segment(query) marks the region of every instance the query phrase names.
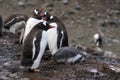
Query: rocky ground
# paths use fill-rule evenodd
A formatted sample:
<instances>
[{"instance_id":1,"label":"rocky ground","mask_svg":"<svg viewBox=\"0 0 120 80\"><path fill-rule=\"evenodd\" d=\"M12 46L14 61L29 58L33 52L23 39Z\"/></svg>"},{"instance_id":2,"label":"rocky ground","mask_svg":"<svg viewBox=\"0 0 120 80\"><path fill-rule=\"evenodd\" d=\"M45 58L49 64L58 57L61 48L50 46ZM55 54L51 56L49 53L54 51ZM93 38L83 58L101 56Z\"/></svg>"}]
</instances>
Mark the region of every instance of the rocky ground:
<instances>
[{"instance_id":1,"label":"rocky ground","mask_svg":"<svg viewBox=\"0 0 120 80\"><path fill-rule=\"evenodd\" d=\"M20 64L20 59L22 51L22 46L17 44L15 44L16 37L12 34L8 32L4 32L4 36L0 38L0 80L119 80L120 78L120 53L120 48L119 50L120 44L120 13L120 0L38 0L9 0L11 1L5 0L0 0L0 15L2 15L3 19L7 18L10 15L16 13L21 13L26 14L29 16L31 16L33 9L42 7L44 10L49 12L52 14L57 16L62 20L66 27L68 32L69 39L69 43L72 45L81 45L86 47L85 51L89 52L86 59L83 61L79 63L75 64L58 64L52 61L50 57L48 56L44 56L44 57L41 64L41 72L39 73L31 73L24 71L23 71L19 68ZM95 52L91 46L93 43L93 38L92 38L95 33L100 33L103 39L103 44L104 42L102 49L104 52Z\"/></svg>"}]
</instances>

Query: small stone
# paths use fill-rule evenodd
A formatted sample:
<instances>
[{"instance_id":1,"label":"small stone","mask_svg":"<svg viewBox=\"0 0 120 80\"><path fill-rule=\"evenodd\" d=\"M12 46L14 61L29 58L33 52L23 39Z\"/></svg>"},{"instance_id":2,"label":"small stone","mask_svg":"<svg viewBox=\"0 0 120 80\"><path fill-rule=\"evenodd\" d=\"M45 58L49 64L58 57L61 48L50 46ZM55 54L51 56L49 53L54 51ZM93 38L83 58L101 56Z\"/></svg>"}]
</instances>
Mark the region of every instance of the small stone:
<instances>
[{"instance_id":1,"label":"small stone","mask_svg":"<svg viewBox=\"0 0 120 80\"><path fill-rule=\"evenodd\" d=\"M22 78L19 80L30 80L30 78Z\"/></svg>"},{"instance_id":2,"label":"small stone","mask_svg":"<svg viewBox=\"0 0 120 80\"><path fill-rule=\"evenodd\" d=\"M23 1L19 1L18 4L18 6L23 7L25 7L25 3Z\"/></svg>"},{"instance_id":3,"label":"small stone","mask_svg":"<svg viewBox=\"0 0 120 80\"><path fill-rule=\"evenodd\" d=\"M68 4L68 0L62 0L62 2L65 6L66 5Z\"/></svg>"},{"instance_id":4,"label":"small stone","mask_svg":"<svg viewBox=\"0 0 120 80\"><path fill-rule=\"evenodd\" d=\"M75 14L75 12L73 11L69 11L68 14L71 15Z\"/></svg>"},{"instance_id":5,"label":"small stone","mask_svg":"<svg viewBox=\"0 0 120 80\"><path fill-rule=\"evenodd\" d=\"M9 74L9 77L14 78L19 78L16 73L14 74Z\"/></svg>"},{"instance_id":6,"label":"small stone","mask_svg":"<svg viewBox=\"0 0 120 80\"><path fill-rule=\"evenodd\" d=\"M99 20L98 23L99 25L104 26L106 25L105 21L103 20Z\"/></svg>"},{"instance_id":7,"label":"small stone","mask_svg":"<svg viewBox=\"0 0 120 80\"><path fill-rule=\"evenodd\" d=\"M63 10L61 17L63 19L67 19L67 16Z\"/></svg>"},{"instance_id":8,"label":"small stone","mask_svg":"<svg viewBox=\"0 0 120 80\"><path fill-rule=\"evenodd\" d=\"M74 8L77 10L81 10L81 9L80 5L78 5Z\"/></svg>"}]
</instances>

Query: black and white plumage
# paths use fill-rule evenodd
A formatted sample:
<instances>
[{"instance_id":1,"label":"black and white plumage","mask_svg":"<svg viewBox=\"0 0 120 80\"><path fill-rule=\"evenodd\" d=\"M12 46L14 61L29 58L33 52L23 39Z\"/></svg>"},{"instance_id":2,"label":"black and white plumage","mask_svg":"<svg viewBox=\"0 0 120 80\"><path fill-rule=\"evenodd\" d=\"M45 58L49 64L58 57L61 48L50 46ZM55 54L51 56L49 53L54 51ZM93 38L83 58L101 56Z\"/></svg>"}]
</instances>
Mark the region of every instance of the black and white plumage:
<instances>
[{"instance_id":1,"label":"black and white plumage","mask_svg":"<svg viewBox=\"0 0 120 80\"><path fill-rule=\"evenodd\" d=\"M26 26L25 25L23 26L22 24L26 24L24 23L28 20L28 16L23 14L13 14L11 15L4 20L4 28L7 29L11 29L9 28L14 27L16 29L22 28ZM20 24L22 25L20 26L19 27ZM13 32L14 32L14 31L13 30Z\"/></svg>"},{"instance_id":2,"label":"black and white plumage","mask_svg":"<svg viewBox=\"0 0 120 80\"><path fill-rule=\"evenodd\" d=\"M50 26L52 27L54 28L52 28L47 31L48 37L48 45L50 50L52 54L53 55L59 48L64 47L69 45L68 42L68 38L67 31L64 25L60 19L59 19L55 16L50 15L48 12L44 12L43 14L41 11L41 15L38 16L41 16L42 19L47 21Z\"/></svg>"},{"instance_id":3,"label":"black and white plumage","mask_svg":"<svg viewBox=\"0 0 120 80\"><path fill-rule=\"evenodd\" d=\"M25 66L31 66L31 69L34 70L38 68L40 64L42 56L43 56L46 46L47 48L47 43L52 54L53 56L54 54L60 47L64 46L68 46L68 41L67 32L63 24L59 19L55 18L50 18L53 20L47 20L42 18L42 16L40 16L41 18L42 19L36 18L36 15L33 17L29 18L27 22L26 23L25 31L23 41L23 52L21 64ZM41 27L40 25L39 26L40 29L39 30L37 25L36 27L36 25L40 24L42 23ZM35 11L34 10L35 14L39 14L37 13L39 12ZM49 30L48 28L49 26ZM65 31L65 35L64 33Z\"/></svg>"},{"instance_id":4,"label":"black and white plumage","mask_svg":"<svg viewBox=\"0 0 120 80\"><path fill-rule=\"evenodd\" d=\"M18 37L19 37L19 43L22 43L23 36L26 23L27 19L28 21L28 16L23 14L13 14L11 15L7 18L5 19L4 24L4 28L7 29Z\"/></svg>"},{"instance_id":5,"label":"black and white plumage","mask_svg":"<svg viewBox=\"0 0 120 80\"><path fill-rule=\"evenodd\" d=\"M61 63L73 63L81 61L83 58L83 56L80 52L80 51L73 47L63 47L59 49L53 56L53 58L56 62Z\"/></svg>"},{"instance_id":6,"label":"black and white plumage","mask_svg":"<svg viewBox=\"0 0 120 80\"><path fill-rule=\"evenodd\" d=\"M29 23L32 21L34 22L34 19L36 23L36 20L34 18L30 18L30 21L29 19L26 25L30 25L31 26L26 26L25 32L28 31L25 38L24 37L23 50L21 65L24 66L30 66L32 70L37 69L39 67L41 59L44 53L45 49L47 45L47 32L45 32L49 29L49 25L47 25L46 21L41 21L33 25ZM29 30L26 29L28 28L31 27L31 29Z\"/></svg>"},{"instance_id":7,"label":"black and white plumage","mask_svg":"<svg viewBox=\"0 0 120 80\"><path fill-rule=\"evenodd\" d=\"M0 17L0 38L3 34L3 29L2 31L3 27L3 20L1 16Z\"/></svg>"},{"instance_id":8,"label":"black and white plumage","mask_svg":"<svg viewBox=\"0 0 120 80\"><path fill-rule=\"evenodd\" d=\"M101 38L100 34L96 33L96 35L95 33L93 37L95 45L95 46L99 47L102 46L102 36Z\"/></svg>"}]
</instances>

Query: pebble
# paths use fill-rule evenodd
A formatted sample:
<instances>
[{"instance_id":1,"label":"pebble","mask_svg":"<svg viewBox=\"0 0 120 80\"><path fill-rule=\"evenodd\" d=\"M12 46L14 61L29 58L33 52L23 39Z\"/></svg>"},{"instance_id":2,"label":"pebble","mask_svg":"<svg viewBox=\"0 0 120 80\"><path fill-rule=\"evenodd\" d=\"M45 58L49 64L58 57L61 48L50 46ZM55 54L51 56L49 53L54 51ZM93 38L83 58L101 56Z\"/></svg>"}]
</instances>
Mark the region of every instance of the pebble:
<instances>
[{"instance_id":1,"label":"pebble","mask_svg":"<svg viewBox=\"0 0 120 80\"><path fill-rule=\"evenodd\" d=\"M19 1L18 4L18 6L23 7L25 7L25 3L23 1Z\"/></svg>"},{"instance_id":2,"label":"pebble","mask_svg":"<svg viewBox=\"0 0 120 80\"><path fill-rule=\"evenodd\" d=\"M87 70L93 73L98 73L98 70L94 68L90 69Z\"/></svg>"},{"instance_id":3,"label":"pebble","mask_svg":"<svg viewBox=\"0 0 120 80\"><path fill-rule=\"evenodd\" d=\"M20 77L16 75L18 74L16 73L12 74L9 74L9 77L14 78L18 78Z\"/></svg>"},{"instance_id":4,"label":"pebble","mask_svg":"<svg viewBox=\"0 0 120 80\"><path fill-rule=\"evenodd\" d=\"M62 3L65 5L67 5L69 1L67 0L62 0Z\"/></svg>"},{"instance_id":5,"label":"pebble","mask_svg":"<svg viewBox=\"0 0 120 80\"><path fill-rule=\"evenodd\" d=\"M110 69L118 73L120 73L120 66L116 66L110 65L110 67L109 65Z\"/></svg>"},{"instance_id":6,"label":"pebble","mask_svg":"<svg viewBox=\"0 0 120 80\"><path fill-rule=\"evenodd\" d=\"M63 19L67 19L68 18L65 12L63 10L61 17Z\"/></svg>"},{"instance_id":7,"label":"pebble","mask_svg":"<svg viewBox=\"0 0 120 80\"><path fill-rule=\"evenodd\" d=\"M19 80L30 80L30 78L22 78Z\"/></svg>"}]
</instances>

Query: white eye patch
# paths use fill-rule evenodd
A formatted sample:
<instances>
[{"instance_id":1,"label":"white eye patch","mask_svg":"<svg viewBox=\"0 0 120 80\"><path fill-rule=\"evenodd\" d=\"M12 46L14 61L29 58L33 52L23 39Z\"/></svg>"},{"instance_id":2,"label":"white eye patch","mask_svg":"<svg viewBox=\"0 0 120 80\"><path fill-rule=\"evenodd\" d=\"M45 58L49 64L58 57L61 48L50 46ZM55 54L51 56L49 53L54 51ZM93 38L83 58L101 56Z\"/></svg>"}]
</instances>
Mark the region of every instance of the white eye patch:
<instances>
[{"instance_id":1,"label":"white eye patch","mask_svg":"<svg viewBox=\"0 0 120 80\"><path fill-rule=\"evenodd\" d=\"M35 8L34 13L38 15L39 14L39 10L38 12Z\"/></svg>"},{"instance_id":2,"label":"white eye patch","mask_svg":"<svg viewBox=\"0 0 120 80\"><path fill-rule=\"evenodd\" d=\"M50 19L53 19L55 17L51 16L50 15Z\"/></svg>"},{"instance_id":3,"label":"white eye patch","mask_svg":"<svg viewBox=\"0 0 120 80\"><path fill-rule=\"evenodd\" d=\"M47 21L43 21L43 25L46 26L47 25Z\"/></svg>"}]
</instances>

